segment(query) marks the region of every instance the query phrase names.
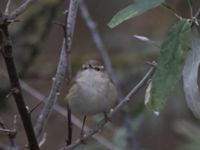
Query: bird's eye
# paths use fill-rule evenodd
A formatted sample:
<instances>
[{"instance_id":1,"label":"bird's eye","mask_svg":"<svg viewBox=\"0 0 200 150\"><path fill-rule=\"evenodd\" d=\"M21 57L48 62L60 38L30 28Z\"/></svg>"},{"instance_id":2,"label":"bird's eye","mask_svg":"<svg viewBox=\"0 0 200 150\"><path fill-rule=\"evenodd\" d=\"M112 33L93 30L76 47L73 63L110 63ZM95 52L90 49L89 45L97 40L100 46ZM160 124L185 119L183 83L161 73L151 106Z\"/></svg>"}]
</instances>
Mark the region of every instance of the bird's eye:
<instances>
[{"instance_id":1,"label":"bird's eye","mask_svg":"<svg viewBox=\"0 0 200 150\"><path fill-rule=\"evenodd\" d=\"M93 68L97 71L102 71L104 68L104 66L97 66Z\"/></svg>"},{"instance_id":2,"label":"bird's eye","mask_svg":"<svg viewBox=\"0 0 200 150\"><path fill-rule=\"evenodd\" d=\"M97 71L100 71L100 68L98 67L93 68Z\"/></svg>"}]
</instances>

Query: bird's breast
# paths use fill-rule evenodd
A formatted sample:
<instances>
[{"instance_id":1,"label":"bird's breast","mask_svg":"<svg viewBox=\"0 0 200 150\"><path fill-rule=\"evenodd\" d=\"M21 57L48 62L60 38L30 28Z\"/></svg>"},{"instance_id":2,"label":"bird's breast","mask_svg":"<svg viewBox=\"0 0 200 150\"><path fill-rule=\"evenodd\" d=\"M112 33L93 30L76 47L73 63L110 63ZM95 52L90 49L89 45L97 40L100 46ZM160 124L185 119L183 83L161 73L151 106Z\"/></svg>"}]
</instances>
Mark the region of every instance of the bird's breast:
<instances>
[{"instance_id":1,"label":"bird's breast","mask_svg":"<svg viewBox=\"0 0 200 150\"><path fill-rule=\"evenodd\" d=\"M104 73L91 70L84 70L76 80L77 85L78 83L79 91L79 100L78 98L74 99L72 103L82 103L82 107L80 109L79 107L79 112L81 112L84 114L96 114L96 113L109 111L109 110L115 103L116 98L115 89L113 89L114 91L110 90L110 81L107 75L104 74Z\"/></svg>"}]
</instances>

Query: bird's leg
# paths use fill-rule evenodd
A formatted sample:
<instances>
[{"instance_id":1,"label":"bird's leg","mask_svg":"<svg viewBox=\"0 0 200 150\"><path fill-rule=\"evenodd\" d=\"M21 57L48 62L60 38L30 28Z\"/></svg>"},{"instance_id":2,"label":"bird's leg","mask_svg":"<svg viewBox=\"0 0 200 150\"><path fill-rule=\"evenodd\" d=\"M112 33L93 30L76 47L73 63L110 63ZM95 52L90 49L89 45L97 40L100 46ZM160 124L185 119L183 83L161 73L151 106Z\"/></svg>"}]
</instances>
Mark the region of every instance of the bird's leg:
<instances>
[{"instance_id":1,"label":"bird's leg","mask_svg":"<svg viewBox=\"0 0 200 150\"><path fill-rule=\"evenodd\" d=\"M85 115L83 119L83 121L80 134L80 140L83 142L81 143L86 143L82 140L84 136L84 128L87 116Z\"/></svg>"}]
</instances>

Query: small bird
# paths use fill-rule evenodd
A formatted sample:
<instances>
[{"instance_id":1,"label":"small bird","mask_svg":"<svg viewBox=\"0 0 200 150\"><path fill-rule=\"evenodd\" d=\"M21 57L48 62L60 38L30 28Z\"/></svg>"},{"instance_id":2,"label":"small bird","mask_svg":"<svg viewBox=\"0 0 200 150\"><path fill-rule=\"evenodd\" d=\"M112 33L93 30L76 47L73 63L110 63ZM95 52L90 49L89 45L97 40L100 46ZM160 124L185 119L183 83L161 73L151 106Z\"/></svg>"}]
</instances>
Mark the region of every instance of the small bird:
<instances>
[{"instance_id":1,"label":"small bird","mask_svg":"<svg viewBox=\"0 0 200 150\"><path fill-rule=\"evenodd\" d=\"M81 69L77 74L74 80L74 83L69 90L69 91L66 97L69 106L72 111L82 115L84 115L83 125L85 122L86 116L89 116L94 115L99 113L103 113L105 114L109 112L111 108L112 108L116 105L117 101L117 90L114 84L113 84L105 70L104 66L100 65L99 61L94 60L90 60L83 64Z\"/></svg>"}]
</instances>

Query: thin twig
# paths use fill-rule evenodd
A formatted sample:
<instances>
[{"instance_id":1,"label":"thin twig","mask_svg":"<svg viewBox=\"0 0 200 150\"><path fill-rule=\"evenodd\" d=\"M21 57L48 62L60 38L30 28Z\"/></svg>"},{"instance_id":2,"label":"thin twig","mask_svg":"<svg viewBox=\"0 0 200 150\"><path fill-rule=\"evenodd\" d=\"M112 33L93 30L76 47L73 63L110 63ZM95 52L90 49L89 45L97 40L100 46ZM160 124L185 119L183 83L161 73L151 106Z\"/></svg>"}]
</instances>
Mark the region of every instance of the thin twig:
<instances>
[{"instance_id":1,"label":"thin twig","mask_svg":"<svg viewBox=\"0 0 200 150\"><path fill-rule=\"evenodd\" d=\"M47 102L44 107L42 111L37 120L35 127L35 132L38 139L41 135L48 119L49 119L50 114L52 111L53 107L55 104L58 98L60 90L61 90L62 85L65 78L65 73L67 65L65 49L65 42L64 40L60 56L60 62L59 62L55 78L53 78L53 82L50 93L46 101L48 101Z\"/></svg>"},{"instance_id":2,"label":"thin twig","mask_svg":"<svg viewBox=\"0 0 200 150\"><path fill-rule=\"evenodd\" d=\"M67 14L65 10L66 19L64 31L64 38L66 39L65 50L65 51L68 55L67 61L68 65L69 66L66 68L68 76L67 79L68 86L69 85L71 78L71 57L70 52L71 54L71 48L72 42L74 31L76 20L77 13L79 4L79 0L72 0L70 1L69 10L68 9ZM68 128L66 143L67 146L71 144L72 140L72 127L71 114L71 110L68 104L67 113L67 124Z\"/></svg>"},{"instance_id":3,"label":"thin twig","mask_svg":"<svg viewBox=\"0 0 200 150\"><path fill-rule=\"evenodd\" d=\"M84 1L85 0L80 0L80 8L81 14L86 23L86 24L88 27L91 33L96 46L97 46L98 51L101 56L102 59L104 63L106 69L109 75L115 84L116 85L118 85L118 83L112 67L112 63L111 63L109 55L107 50L103 43L102 38L101 38L97 28L96 25L95 21L92 19L90 15L87 7Z\"/></svg>"},{"instance_id":4,"label":"thin twig","mask_svg":"<svg viewBox=\"0 0 200 150\"><path fill-rule=\"evenodd\" d=\"M200 7L195 14L194 17L194 18L198 18L200 14Z\"/></svg>"},{"instance_id":5,"label":"thin twig","mask_svg":"<svg viewBox=\"0 0 200 150\"><path fill-rule=\"evenodd\" d=\"M13 93L14 98L19 112L21 118L23 123L28 140L30 149L33 150L39 150L39 148L34 132L31 120L31 117L28 111L27 111L23 96L21 91L21 87L20 85L18 76L14 61L12 54L12 46L8 30L8 25L6 22L2 22L4 23L0 24L0 39L1 37L0 41L2 41L0 46L2 49L2 54L4 58L6 65L11 86L12 89L16 89ZM0 19L2 19L1 17Z\"/></svg>"},{"instance_id":6,"label":"thin twig","mask_svg":"<svg viewBox=\"0 0 200 150\"><path fill-rule=\"evenodd\" d=\"M30 112L30 114L38 108L42 103L43 102L39 102L39 103L32 107L29 112Z\"/></svg>"},{"instance_id":7,"label":"thin twig","mask_svg":"<svg viewBox=\"0 0 200 150\"><path fill-rule=\"evenodd\" d=\"M4 14L7 15L9 15L9 10L11 2L11 0L8 0L6 6Z\"/></svg>"},{"instance_id":8,"label":"thin twig","mask_svg":"<svg viewBox=\"0 0 200 150\"><path fill-rule=\"evenodd\" d=\"M66 39L67 37L66 48L66 53L69 53L71 49L72 42L74 31L76 20L77 13L78 9L79 3L80 0L70 0L70 3L68 13L67 18L66 22L67 20L66 27L67 35Z\"/></svg>"},{"instance_id":9,"label":"thin twig","mask_svg":"<svg viewBox=\"0 0 200 150\"><path fill-rule=\"evenodd\" d=\"M120 103L108 114L109 119L110 118L118 111L127 103L130 101L131 97L137 93L145 84L151 77L155 69L155 67L151 67L149 70L138 84L134 87ZM104 119L99 122L95 128L91 130L86 134L83 136L81 140L79 139L74 142L74 143L67 147L62 148L61 150L70 150L75 148L81 144L83 140L86 140L92 136L100 131L108 121L105 117Z\"/></svg>"},{"instance_id":10,"label":"thin twig","mask_svg":"<svg viewBox=\"0 0 200 150\"><path fill-rule=\"evenodd\" d=\"M16 18L27 10L27 8L28 8L37 0L25 0L23 4L22 4L12 12L11 13L11 14L6 17L10 20L12 20L16 19Z\"/></svg>"},{"instance_id":11,"label":"thin twig","mask_svg":"<svg viewBox=\"0 0 200 150\"><path fill-rule=\"evenodd\" d=\"M22 89L32 96L38 100L45 102L43 103L47 102L45 100L45 96L36 90L34 89L25 82L21 80L20 82L22 86ZM106 139L102 136L97 134L92 137L98 142L104 146L108 149L113 150L119 150L116 146L111 143ZM65 117L65 118L67 117L67 113L66 108L64 108L56 104L55 103L54 110L57 112L61 115ZM71 118L73 119L71 119L73 124L79 128L81 128L82 124L82 123L76 116L72 115ZM86 132L90 130L86 125L84 128L84 132L85 130Z\"/></svg>"},{"instance_id":12,"label":"thin twig","mask_svg":"<svg viewBox=\"0 0 200 150\"><path fill-rule=\"evenodd\" d=\"M67 37L64 36L64 38L59 62L56 74L54 79L53 77L53 82L51 90L49 95L47 99L47 102L38 118L35 128L35 131L38 138L41 134L53 108L57 100L60 93L60 91L64 81L66 73L66 69L68 73L69 72L67 68L70 68L69 60L70 56L70 52L72 43L74 28L75 23L76 19L77 10L78 6L78 0L72 0L70 1L69 12L67 18Z\"/></svg>"},{"instance_id":13,"label":"thin twig","mask_svg":"<svg viewBox=\"0 0 200 150\"><path fill-rule=\"evenodd\" d=\"M13 124L14 128L13 129L9 129L4 123L3 120L0 120L0 127L2 128L1 131L5 133L7 135L8 135L9 140L11 145L9 149L10 150L19 150L19 147L16 142L16 137L17 133L16 126L16 115L15 115L13 120Z\"/></svg>"},{"instance_id":14,"label":"thin twig","mask_svg":"<svg viewBox=\"0 0 200 150\"><path fill-rule=\"evenodd\" d=\"M200 15L200 7L195 14L194 17L191 18L192 22L192 26L197 25L195 26L199 26L199 22L198 18Z\"/></svg>"},{"instance_id":15,"label":"thin twig","mask_svg":"<svg viewBox=\"0 0 200 150\"><path fill-rule=\"evenodd\" d=\"M192 0L187 0L188 5L190 10L190 16L192 19L193 15L193 11L192 4Z\"/></svg>"},{"instance_id":16,"label":"thin twig","mask_svg":"<svg viewBox=\"0 0 200 150\"><path fill-rule=\"evenodd\" d=\"M67 146L69 146L71 144L72 140L72 121L71 117L72 113L71 115L71 110L68 104L67 105L67 121L68 125L67 123L68 127L68 135L66 141Z\"/></svg>"},{"instance_id":17,"label":"thin twig","mask_svg":"<svg viewBox=\"0 0 200 150\"><path fill-rule=\"evenodd\" d=\"M174 15L175 15L176 18L180 20L183 18L177 14L175 9L170 6L166 3L164 3L160 6L166 9Z\"/></svg>"},{"instance_id":18,"label":"thin twig","mask_svg":"<svg viewBox=\"0 0 200 150\"><path fill-rule=\"evenodd\" d=\"M16 134L16 131L15 130L7 129L0 128L0 132L2 132L7 135L12 134Z\"/></svg>"},{"instance_id":19,"label":"thin twig","mask_svg":"<svg viewBox=\"0 0 200 150\"><path fill-rule=\"evenodd\" d=\"M40 141L39 145L40 147L46 142L47 138L47 133L44 133L42 139Z\"/></svg>"}]
</instances>

